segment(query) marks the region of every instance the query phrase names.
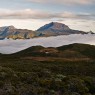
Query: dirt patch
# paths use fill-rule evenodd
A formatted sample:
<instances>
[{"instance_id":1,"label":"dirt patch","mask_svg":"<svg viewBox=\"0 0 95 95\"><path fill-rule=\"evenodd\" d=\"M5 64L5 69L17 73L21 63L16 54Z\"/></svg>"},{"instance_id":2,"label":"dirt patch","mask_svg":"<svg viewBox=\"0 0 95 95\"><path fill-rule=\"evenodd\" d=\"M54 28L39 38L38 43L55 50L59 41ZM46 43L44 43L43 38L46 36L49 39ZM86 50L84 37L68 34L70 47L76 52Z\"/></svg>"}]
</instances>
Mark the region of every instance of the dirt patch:
<instances>
[{"instance_id":1,"label":"dirt patch","mask_svg":"<svg viewBox=\"0 0 95 95\"><path fill-rule=\"evenodd\" d=\"M51 57L23 57L25 58L20 58L23 59L29 60L40 61L93 61L89 58L63 58Z\"/></svg>"}]
</instances>

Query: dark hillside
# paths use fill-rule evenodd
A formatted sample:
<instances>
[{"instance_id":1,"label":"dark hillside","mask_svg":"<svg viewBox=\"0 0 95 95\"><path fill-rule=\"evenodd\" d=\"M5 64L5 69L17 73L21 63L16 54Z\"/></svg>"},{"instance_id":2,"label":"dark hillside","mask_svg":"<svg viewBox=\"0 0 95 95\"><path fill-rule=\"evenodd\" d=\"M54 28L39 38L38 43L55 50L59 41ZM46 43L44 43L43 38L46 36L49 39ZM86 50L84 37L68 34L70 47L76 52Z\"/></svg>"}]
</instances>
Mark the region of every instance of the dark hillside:
<instances>
[{"instance_id":1,"label":"dark hillside","mask_svg":"<svg viewBox=\"0 0 95 95\"><path fill-rule=\"evenodd\" d=\"M95 61L94 57L95 51L95 46L88 45L82 44L70 44L72 45L63 46L56 48L45 48L41 46L34 46L14 54L8 55L0 54L0 95L95 95ZM91 54L92 52L93 54L93 55Z\"/></svg>"},{"instance_id":2,"label":"dark hillside","mask_svg":"<svg viewBox=\"0 0 95 95\"><path fill-rule=\"evenodd\" d=\"M14 54L12 54L12 56L16 56L29 57L33 56L33 57L37 56L42 57L46 56L47 57L54 57L69 58L93 58L94 60L95 56L95 46L86 44L80 44L74 43L76 44L72 44L68 45L55 48L51 47L53 48L49 47L47 48L40 46L34 46L27 49L21 51Z\"/></svg>"},{"instance_id":3,"label":"dark hillside","mask_svg":"<svg viewBox=\"0 0 95 95\"><path fill-rule=\"evenodd\" d=\"M66 50L79 52L83 55L84 55L91 58L91 57L94 58L95 58L95 46L94 45L82 44L78 44L77 43L73 44L64 46L58 47L58 51L59 50L64 52Z\"/></svg>"}]
</instances>

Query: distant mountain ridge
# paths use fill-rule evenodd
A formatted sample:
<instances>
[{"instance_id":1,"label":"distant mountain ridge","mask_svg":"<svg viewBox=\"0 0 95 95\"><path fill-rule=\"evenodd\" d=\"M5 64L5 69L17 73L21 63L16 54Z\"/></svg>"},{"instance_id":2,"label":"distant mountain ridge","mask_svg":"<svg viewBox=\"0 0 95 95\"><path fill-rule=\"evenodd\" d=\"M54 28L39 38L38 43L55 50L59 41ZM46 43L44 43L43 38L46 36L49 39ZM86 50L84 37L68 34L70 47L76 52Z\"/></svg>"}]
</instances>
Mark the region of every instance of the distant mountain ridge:
<instances>
[{"instance_id":1,"label":"distant mountain ridge","mask_svg":"<svg viewBox=\"0 0 95 95\"><path fill-rule=\"evenodd\" d=\"M48 29L48 30L51 29L58 30L62 31L63 29L66 30L70 30L70 29L67 25L60 23L56 22L52 22L50 23L45 25L38 29L37 31L44 31Z\"/></svg>"},{"instance_id":2,"label":"distant mountain ridge","mask_svg":"<svg viewBox=\"0 0 95 95\"><path fill-rule=\"evenodd\" d=\"M31 38L35 36L35 31L24 29L18 29L13 26L7 26L3 27L0 27L0 39L10 38L15 39L26 39Z\"/></svg>"},{"instance_id":3,"label":"distant mountain ridge","mask_svg":"<svg viewBox=\"0 0 95 95\"><path fill-rule=\"evenodd\" d=\"M0 38L1 40L6 38L10 39L8 38L15 39L28 39L36 37L41 37L54 36L63 35L78 34L87 34L87 32L76 30L74 30L70 29L67 25L60 23L56 22L52 22L50 23L45 25L41 27L35 31L30 30L26 29L18 29L13 26L8 26L0 27ZM93 34L95 33L91 32L89 33Z\"/></svg>"},{"instance_id":4,"label":"distant mountain ridge","mask_svg":"<svg viewBox=\"0 0 95 95\"><path fill-rule=\"evenodd\" d=\"M76 34L86 34L86 32L77 30L74 30L70 29L67 25L60 23L56 22L52 22L50 23L45 25L41 27L37 30L37 32L42 33L43 36L48 36L53 35L51 36L63 35Z\"/></svg>"}]
</instances>

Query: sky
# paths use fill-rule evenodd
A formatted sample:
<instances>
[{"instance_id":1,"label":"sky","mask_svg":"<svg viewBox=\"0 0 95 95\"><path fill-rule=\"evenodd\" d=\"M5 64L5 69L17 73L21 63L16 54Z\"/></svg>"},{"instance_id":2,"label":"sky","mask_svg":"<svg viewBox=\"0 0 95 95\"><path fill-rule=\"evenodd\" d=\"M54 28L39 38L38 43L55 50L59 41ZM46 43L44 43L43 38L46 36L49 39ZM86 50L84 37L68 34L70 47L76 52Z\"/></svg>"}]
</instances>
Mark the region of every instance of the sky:
<instances>
[{"instance_id":1,"label":"sky","mask_svg":"<svg viewBox=\"0 0 95 95\"><path fill-rule=\"evenodd\" d=\"M0 27L4 26L8 26L13 25L17 28L28 29L33 30L37 30L37 29L45 24L52 22L58 22L63 23L67 25L72 29L79 30L87 31L87 32L91 30L91 31L95 32L95 0L0 0Z\"/></svg>"}]
</instances>

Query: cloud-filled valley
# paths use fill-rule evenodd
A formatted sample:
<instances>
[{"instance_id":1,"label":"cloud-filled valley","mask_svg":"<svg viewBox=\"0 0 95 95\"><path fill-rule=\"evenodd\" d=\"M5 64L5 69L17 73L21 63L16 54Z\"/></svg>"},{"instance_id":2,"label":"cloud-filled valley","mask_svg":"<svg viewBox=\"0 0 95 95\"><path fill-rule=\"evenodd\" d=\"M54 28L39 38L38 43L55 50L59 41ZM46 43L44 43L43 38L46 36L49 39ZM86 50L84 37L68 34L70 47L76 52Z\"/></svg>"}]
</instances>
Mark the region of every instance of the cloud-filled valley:
<instances>
[{"instance_id":1,"label":"cloud-filled valley","mask_svg":"<svg viewBox=\"0 0 95 95\"><path fill-rule=\"evenodd\" d=\"M67 35L69 36L65 35L52 37L46 37L36 38L25 40L14 40L10 39L0 40L0 53L8 54L17 52L24 49L28 48L28 47L40 45L46 47L56 47L64 45L66 45L74 43L81 43L95 45L95 34L91 35L93 34L83 34L85 35L79 34L73 34L71 35Z\"/></svg>"}]
</instances>

